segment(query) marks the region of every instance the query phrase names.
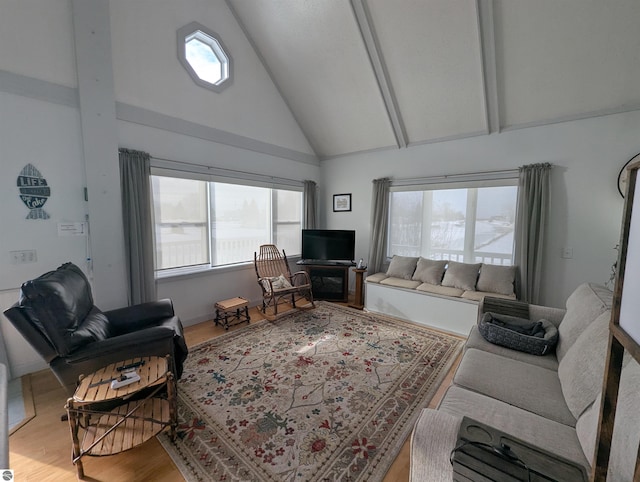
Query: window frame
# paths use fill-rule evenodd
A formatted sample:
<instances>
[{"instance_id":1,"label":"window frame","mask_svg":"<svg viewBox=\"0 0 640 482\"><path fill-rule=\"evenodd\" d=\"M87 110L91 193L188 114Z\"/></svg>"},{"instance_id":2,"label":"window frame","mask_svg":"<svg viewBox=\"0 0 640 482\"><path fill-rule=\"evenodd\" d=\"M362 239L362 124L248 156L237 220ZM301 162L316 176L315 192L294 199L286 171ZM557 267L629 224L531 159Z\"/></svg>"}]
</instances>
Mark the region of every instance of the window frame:
<instances>
[{"instance_id":1,"label":"window frame","mask_svg":"<svg viewBox=\"0 0 640 482\"><path fill-rule=\"evenodd\" d=\"M157 280L178 277L187 277L200 275L213 272L220 272L240 270L250 268L253 263L252 259L238 262L218 265L212 265L212 258L214 249L212 239L211 183L235 184L249 187L270 188L270 199L271 203L275 202L277 191L290 191L300 193L300 230L304 225L304 189L302 184L294 181L284 184L273 182L274 178L258 180L261 176L247 174L251 179L237 177L229 178L218 175L206 175L196 172L174 171L164 168L151 166L151 176L157 176L198 181L203 181L207 183L206 189L207 221L208 261L201 264L189 265L167 268L154 267L155 276ZM270 214L269 225L271 230L270 239L274 240L276 235L275 230L276 225L297 224L291 221L277 222L276 213L271 206L269 210ZM300 254L295 254L288 256L292 259L298 259ZM156 218L154 212L153 217L154 232L156 228ZM155 202L153 190L151 196L152 206ZM155 235L154 235L154 257L156 252Z\"/></svg>"},{"instance_id":2,"label":"window frame","mask_svg":"<svg viewBox=\"0 0 640 482\"><path fill-rule=\"evenodd\" d=\"M222 41L218 34L197 22L192 22L177 30L177 53L179 61L192 79L197 85L215 92L219 93L231 85L233 81L233 60L228 49ZM186 42L191 38L197 38L200 42L205 43L211 48L221 64L225 64L220 60L220 52L226 59L226 72L226 78L215 83L204 80L200 77L187 59L186 54ZM203 39L197 32L201 32L205 36L211 38L216 45Z\"/></svg>"},{"instance_id":3,"label":"window frame","mask_svg":"<svg viewBox=\"0 0 640 482\"><path fill-rule=\"evenodd\" d=\"M519 196L519 180L517 171L505 171L489 178L485 175L453 176L450 179L446 176L434 178L425 178L414 184L409 182L403 181L392 183L389 190L388 211L388 227L385 240L385 259L388 264L392 258L393 253L390 253L391 249L391 234L392 198L392 194L396 192L415 192L434 191L460 189L473 189L495 187L507 187L512 186L516 187L516 203ZM517 214L517 205L514 221L514 234L518 223ZM514 263L515 249L513 249L510 261L511 266ZM421 253L417 256L422 256L427 253ZM474 260L464 262L478 262ZM461 254L464 256L464 249Z\"/></svg>"}]
</instances>

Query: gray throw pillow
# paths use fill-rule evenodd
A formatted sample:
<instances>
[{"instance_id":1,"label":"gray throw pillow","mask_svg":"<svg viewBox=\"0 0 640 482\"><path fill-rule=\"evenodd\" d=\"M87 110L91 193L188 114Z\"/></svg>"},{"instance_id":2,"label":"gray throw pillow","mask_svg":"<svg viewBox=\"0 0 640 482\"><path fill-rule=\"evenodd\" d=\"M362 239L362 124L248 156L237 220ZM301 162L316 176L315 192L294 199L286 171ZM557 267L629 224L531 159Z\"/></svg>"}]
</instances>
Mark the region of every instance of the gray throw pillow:
<instances>
[{"instance_id":1,"label":"gray throw pillow","mask_svg":"<svg viewBox=\"0 0 640 482\"><path fill-rule=\"evenodd\" d=\"M386 274L390 277L394 277L409 280L411 279L416 267L418 259L417 257L407 257L394 255L387 270Z\"/></svg>"},{"instance_id":2,"label":"gray throw pillow","mask_svg":"<svg viewBox=\"0 0 640 482\"><path fill-rule=\"evenodd\" d=\"M476 264L460 263L452 261L449 261L442 283L443 286L448 286L466 290L475 290L477 278L481 263Z\"/></svg>"},{"instance_id":3,"label":"gray throw pillow","mask_svg":"<svg viewBox=\"0 0 640 482\"><path fill-rule=\"evenodd\" d=\"M440 286L447 262L446 260L431 260L420 257L417 263L417 266L412 278L413 280Z\"/></svg>"},{"instance_id":4,"label":"gray throw pillow","mask_svg":"<svg viewBox=\"0 0 640 482\"><path fill-rule=\"evenodd\" d=\"M510 296L514 294L514 283L516 271L516 266L504 266L485 264L481 264L480 273L477 285L477 291L496 293Z\"/></svg>"}]
</instances>

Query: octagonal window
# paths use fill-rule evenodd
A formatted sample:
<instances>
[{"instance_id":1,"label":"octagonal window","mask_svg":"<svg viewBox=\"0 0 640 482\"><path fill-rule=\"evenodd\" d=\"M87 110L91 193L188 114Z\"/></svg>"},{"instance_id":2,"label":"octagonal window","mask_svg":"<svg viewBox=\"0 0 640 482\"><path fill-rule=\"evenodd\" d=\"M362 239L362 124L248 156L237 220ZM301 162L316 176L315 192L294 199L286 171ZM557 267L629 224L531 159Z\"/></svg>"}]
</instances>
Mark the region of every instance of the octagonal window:
<instances>
[{"instance_id":1,"label":"octagonal window","mask_svg":"<svg viewBox=\"0 0 640 482\"><path fill-rule=\"evenodd\" d=\"M194 22L178 30L178 46L179 60L197 85L219 92L231 83L231 59L221 41L218 35L199 24Z\"/></svg>"}]
</instances>

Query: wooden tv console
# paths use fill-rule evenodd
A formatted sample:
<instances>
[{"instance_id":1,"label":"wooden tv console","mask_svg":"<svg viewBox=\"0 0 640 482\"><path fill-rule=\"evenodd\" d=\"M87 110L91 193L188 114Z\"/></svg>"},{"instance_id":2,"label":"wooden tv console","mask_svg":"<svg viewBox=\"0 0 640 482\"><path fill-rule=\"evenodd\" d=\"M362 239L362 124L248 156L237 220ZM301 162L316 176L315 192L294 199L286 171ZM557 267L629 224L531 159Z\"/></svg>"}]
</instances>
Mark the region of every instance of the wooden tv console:
<instances>
[{"instance_id":1,"label":"wooden tv console","mask_svg":"<svg viewBox=\"0 0 640 482\"><path fill-rule=\"evenodd\" d=\"M355 263L331 263L315 264L298 261L298 266L306 271L311 279L312 289L314 299L335 301L348 302L349 284L349 271L351 267L355 266Z\"/></svg>"}]
</instances>

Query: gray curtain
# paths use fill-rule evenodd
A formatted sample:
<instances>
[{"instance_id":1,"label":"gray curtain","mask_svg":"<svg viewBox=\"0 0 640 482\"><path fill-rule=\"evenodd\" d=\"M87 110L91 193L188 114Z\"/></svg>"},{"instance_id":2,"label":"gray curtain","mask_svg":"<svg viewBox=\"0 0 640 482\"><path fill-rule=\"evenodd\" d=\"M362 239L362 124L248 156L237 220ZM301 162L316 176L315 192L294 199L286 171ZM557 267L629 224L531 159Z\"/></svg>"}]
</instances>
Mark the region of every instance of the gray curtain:
<instances>
[{"instance_id":1,"label":"gray curtain","mask_svg":"<svg viewBox=\"0 0 640 482\"><path fill-rule=\"evenodd\" d=\"M317 186L315 182L310 180L305 180L304 183L303 206L304 211L303 226L304 229L316 229L318 224L317 219Z\"/></svg>"},{"instance_id":2,"label":"gray curtain","mask_svg":"<svg viewBox=\"0 0 640 482\"><path fill-rule=\"evenodd\" d=\"M120 176L121 182L126 264L128 278L129 298L130 305L156 300L157 296L154 269L153 221L151 199L150 164L150 155L144 152L119 148Z\"/></svg>"},{"instance_id":3,"label":"gray curtain","mask_svg":"<svg viewBox=\"0 0 640 482\"><path fill-rule=\"evenodd\" d=\"M541 163L519 167L519 187L515 241L515 262L519 270L519 281L518 292L521 299L527 303L540 304L540 288L542 275L543 249L548 212L550 191L550 176L552 165L548 163Z\"/></svg>"},{"instance_id":4,"label":"gray curtain","mask_svg":"<svg viewBox=\"0 0 640 482\"><path fill-rule=\"evenodd\" d=\"M391 180L387 178L373 180L371 231L370 247L368 265L368 272L371 274L379 272L382 268L386 260L386 244L389 206L389 191Z\"/></svg>"}]
</instances>

